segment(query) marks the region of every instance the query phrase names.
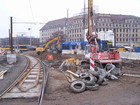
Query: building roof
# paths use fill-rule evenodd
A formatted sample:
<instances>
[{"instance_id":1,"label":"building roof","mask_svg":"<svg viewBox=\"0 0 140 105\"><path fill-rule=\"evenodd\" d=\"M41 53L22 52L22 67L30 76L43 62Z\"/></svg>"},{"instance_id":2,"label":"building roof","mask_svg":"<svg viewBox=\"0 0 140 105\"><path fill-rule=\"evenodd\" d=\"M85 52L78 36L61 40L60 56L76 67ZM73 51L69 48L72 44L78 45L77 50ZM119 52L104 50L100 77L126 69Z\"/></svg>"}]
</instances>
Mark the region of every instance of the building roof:
<instances>
[{"instance_id":1,"label":"building roof","mask_svg":"<svg viewBox=\"0 0 140 105\"><path fill-rule=\"evenodd\" d=\"M68 18L63 18L55 20L50 21L45 24L40 30L41 32L41 30L45 30L50 28L51 30L54 26L55 27L61 26L59 27L66 25L66 23L69 24L69 25L74 23L75 21L73 20L83 18L84 20L84 16L82 15L77 15L79 16L75 16ZM94 14L93 19L94 17L95 23L97 19L98 21L98 18L110 18L112 22L116 22L114 23L120 22L124 22L125 19L135 19L139 21L136 23L140 23L140 17L129 15L114 14L106 14L96 13L98 14ZM88 16L87 18L87 13L85 16L85 20L87 20Z\"/></svg>"},{"instance_id":2,"label":"building roof","mask_svg":"<svg viewBox=\"0 0 140 105\"><path fill-rule=\"evenodd\" d=\"M46 23L40 30L48 29L56 26L62 26L66 24L66 22L67 18L63 18L61 19L53 20Z\"/></svg>"}]
</instances>

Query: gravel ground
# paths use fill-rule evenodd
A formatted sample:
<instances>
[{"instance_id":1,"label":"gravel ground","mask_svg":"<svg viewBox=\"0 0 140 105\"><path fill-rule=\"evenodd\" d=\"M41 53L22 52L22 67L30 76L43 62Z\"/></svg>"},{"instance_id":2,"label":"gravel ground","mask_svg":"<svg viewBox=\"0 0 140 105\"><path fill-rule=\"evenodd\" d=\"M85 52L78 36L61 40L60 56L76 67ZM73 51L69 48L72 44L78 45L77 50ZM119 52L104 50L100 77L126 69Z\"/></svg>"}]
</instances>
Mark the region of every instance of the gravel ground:
<instances>
[{"instance_id":1,"label":"gravel ground","mask_svg":"<svg viewBox=\"0 0 140 105\"><path fill-rule=\"evenodd\" d=\"M45 94L45 97L43 103L44 103L43 105L47 104L48 105L140 105L140 99L139 101L140 95L140 78L126 77L122 76L119 80L115 81L109 81L108 85L106 86L100 86L100 89L97 91L86 91L82 93L72 93L69 89L69 85L62 73L56 70L51 70L50 73L49 81L48 85L48 89Z\"/></svg>"},{"instance_id":2,"label":"gravel ground","mask_svg":"<svg viewBox=\"0 0 140 105\"><path fill-rule=\"evenodd\" d=\"M108 81L108 85L104 86L100 86L100 87L98 91L85 91L81 93L72 93L69 88L69 84L65 77L63 73L59 71L57 67L53 68L50 68L49 70L49 74L48 83L47 83L44 97L42 105L140 105L140 78L130 77L123 76L118 79L120 80L114 81ZM0 105L36 105L34 104L38 101L35 99L6 99L0 101ZM133 67L134 68L130 68L126 66L123 67L124 72L130 73L134 71L136 72L134 73L140 73L140 69ZM63 56L65 57L60 56L62 57L58 60L62 60L69 57ZM60 57L59 55L58 59ZM43 55L42 58L43 60Z\"/></svg>"}]
</instances>

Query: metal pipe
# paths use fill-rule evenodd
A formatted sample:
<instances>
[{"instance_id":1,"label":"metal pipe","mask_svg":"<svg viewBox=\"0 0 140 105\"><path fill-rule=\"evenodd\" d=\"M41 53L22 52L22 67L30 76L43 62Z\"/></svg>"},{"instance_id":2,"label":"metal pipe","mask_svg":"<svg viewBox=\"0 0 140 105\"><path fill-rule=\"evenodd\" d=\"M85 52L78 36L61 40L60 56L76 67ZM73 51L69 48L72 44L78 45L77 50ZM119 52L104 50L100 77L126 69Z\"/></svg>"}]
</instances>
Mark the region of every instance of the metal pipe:
<instances>
[{"instance_id":1,"label":"metal pipe","mask_svg":"<svg viewBox=\"0 0 140 105\"><path fill-rule=\"evenodd\" d=\"M10 17L10 50L12 54L13 52L13 35L12 37L13 33L13 17Z\"/></svg>"},{"instance_id":2,"label":"metal pipe","mask_svg":"<svg viewBox=\"0 0 140 105\"><path fill-rule=\"evenodd\" d=\"M136 77L140 78L140 75L132 74L122 74L125 76Z\"/></svg>"}]
</instances>

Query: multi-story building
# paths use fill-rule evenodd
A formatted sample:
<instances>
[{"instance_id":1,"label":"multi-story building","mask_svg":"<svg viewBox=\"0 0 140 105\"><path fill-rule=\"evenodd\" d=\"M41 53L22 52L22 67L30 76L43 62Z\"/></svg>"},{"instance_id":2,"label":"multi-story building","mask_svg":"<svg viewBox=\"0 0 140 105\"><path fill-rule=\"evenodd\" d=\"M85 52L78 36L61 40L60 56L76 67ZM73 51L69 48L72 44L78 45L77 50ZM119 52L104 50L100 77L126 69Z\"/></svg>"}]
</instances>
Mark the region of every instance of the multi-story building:
<instances>
[{"instance_id":1,"label":"multi-story building","mask_svg":"<svg viewBox=\"0 0 140 105\"><path fill-rule=\"evenodd\" d=\"M39 38L32 38L20 36L18 37L13 37L13 45L19 45L17 44L22 45L31 45L29 44L37 46L41 43L39 43ZM10 45L10 41L9 38L0 38L0 46L3 47L1 46L6 46Z\"/></svg>"},{"instance_id":2,"label":"multi-story building","mask_svg":"<svg viewBox=\"0 0 140 105\"><path fill-rule=\"evenodd\" d=\"M45 43L48 39L52 38L52 34L58 31L63 31L65 34L66 28L66 23L67 19L65 18L61 18L63 19L53 20L55 21L50 21L43 26L40 30L40 41L41 43Z\"/></svg>"},{"instance_id":3,"label":"multi-story building","mask_svg":"<svg viewBox=\"0 0 140 105\"><path fill-rule=\"evenodd\" d=\"M107 14L101 14L97 13L99 14L94 14L93 18L96 32L112 30L114 32L115 38L115 45L131 45L140 46L140 17L133 16L129 15L125 15ZM73 41L75 42L79 41L83 41L85 37L85 29L87 29L88 25L88 21L87 14L85 15L81 15L68 18L64 18L48 22L40 29L40 42L45 43L47 39L49 39L52 35L52 33L58 31L62 31L65 33L67 42Z\"/></svg>"}]
</instances>

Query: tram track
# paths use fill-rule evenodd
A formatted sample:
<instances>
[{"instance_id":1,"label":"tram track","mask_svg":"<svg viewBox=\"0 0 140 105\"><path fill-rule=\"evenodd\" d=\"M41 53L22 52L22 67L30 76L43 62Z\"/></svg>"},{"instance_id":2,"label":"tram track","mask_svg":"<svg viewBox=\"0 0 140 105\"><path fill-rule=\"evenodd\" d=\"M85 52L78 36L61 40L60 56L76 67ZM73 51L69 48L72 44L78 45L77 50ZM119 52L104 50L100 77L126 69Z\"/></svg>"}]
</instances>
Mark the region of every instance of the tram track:
<instances>
[{"instance_id":1,"label":"tram track","mask_svg":"<svg viewBox=\"0 0 140 105\"><path fill-rule=\"evenodd\" d=\"M122 63L122 73L123 71L126 75L127 74L129 73L134 75L128 75L130 76L122 75L120 78L120 79L114 82L110 81L110 84L98 91L98 95L94 94L97 92L93 92L87 91L83 93L81 98L81 94L74 94L67 90L69 89L68 86L67 81L61 72L59 72L58 68L60 64L58 64L67 58L72 57L68 55L66 55L60 56L52 62L47 62L46 57L45 52L43 57L42 55L41 57L42 59L40 60L44 61L46 60L44 64L46 68L51 69L50 71L49 69L49 81L47 81L47 85L46 90L44 89L40 89L40 95L34 98L22 98L16 99L18 98L12 99L5 99L0 102L0 104L5 105L21 105L19 104L26 105L50 105L61 104L59 105L65 104L69 104L69 103L77 105L80 104L99 104L99 102L102 104L117 104L115 105L122 104L135 104L139 105L139 89L140 83L139 78L134 78L139 76L133 74L140 74L139 64L135 63L135 61L132 62L131 60L124 60L126 61ZM36 57L41 58L35 53L33 52L29 55ZM112 94L112 91L115 92L113 96L111 97L110 98L110 94ZM115 99L120 100L119 103L115 101L111 101ZM43 84L46 85L46 82L45 81L41 83L45 83ZM87 103L87 100L90 100L90 103ZM48 75L46 72L46 77L47 79ZM132 64L134 67L131 66L131 62ZM109 96L107 97L105 99L105 96ZM45 94L44 95L44 90L45 90ZM42 88L45 87L43 86L42 86ZM103 99L104 101L100 100ZM124 96L125 93L125 98ZM77 102L82 102L80 103ZM117 90L116 88L117 86ZM94 97L94 101L93 99Z\"/></svg>"},{"instance_id":2,"label":"tram track","mask_svg":"<svg viewBox=\"0 0 140 105\"><path fill-rule=\"evenodd\" d=\"M20 74L21 75L18 75L16 79L12 82L13 83L9 85L4 91L0 93L0 99L4 97L3 96L13 88L14 88L15 85L19 82L21 78L23 78L24 75L29 65L29 59L26 57L24 57L26 60L25 64L26 62L25 66L26 65Z\"/></svg>"},{"instance_id":3,"label":"tram track","mask_svg":"<svg viewBox=\"0 0 140 105\"><path fill-rule=\"evenodd\" d=\"M48 74L45 63L42 61L38 59L28 55L24 55L26 58L28 62L26 66L27 66L24 71L10 87L8 87L8 89L4 92L3 93L1 96L2 99L17 98L38 98L37 103L39 105L41 105L42 102L45 89L48 76Z\"/></svg>"}]
</instances>

